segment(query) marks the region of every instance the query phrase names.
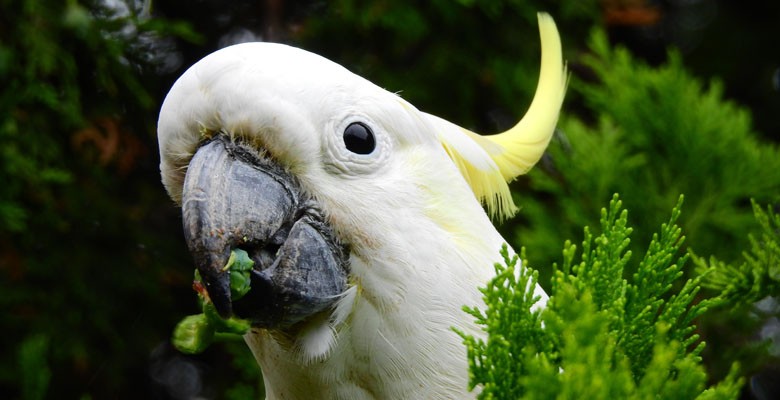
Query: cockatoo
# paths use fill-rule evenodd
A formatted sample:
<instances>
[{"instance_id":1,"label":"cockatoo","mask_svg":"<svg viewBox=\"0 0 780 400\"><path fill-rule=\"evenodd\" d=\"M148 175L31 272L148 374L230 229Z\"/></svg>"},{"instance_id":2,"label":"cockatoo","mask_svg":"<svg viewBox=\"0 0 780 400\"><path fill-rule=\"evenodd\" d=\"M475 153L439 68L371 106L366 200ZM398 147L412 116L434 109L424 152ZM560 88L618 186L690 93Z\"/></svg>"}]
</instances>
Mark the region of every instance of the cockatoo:
<instances>
[{"instance_id":1,"label":"cockatoo","mask_svg":"<svg viewBox=\"0 0 780 400\"><path fill-rule=\"evenodd\" d=\"M483 338L484 333L461 307L483 304L478 288L491 280L504 241L483 208L502 218L516 211L506 182L528 171L541 157L553 133L564 96L567 77L558 33L551 16L538 14L542 53L539 83L528 112L516 126L501 134L482 136L415 108L408 102L320 56L293 47L269 43L245 43L221 49L197 62L178 79L162 104L158 126L162 181L171 198L182 207L184 235L211 301L221 316L239 315L254 325L244 338L261 367L268 399L469 399L466 347L452 328ZM249 293L240 299L231 299L226 262L234 249L246 250L254 262ZM543 304L546 297L540 287L535 289Z\"/></svg>"}]
</instances>

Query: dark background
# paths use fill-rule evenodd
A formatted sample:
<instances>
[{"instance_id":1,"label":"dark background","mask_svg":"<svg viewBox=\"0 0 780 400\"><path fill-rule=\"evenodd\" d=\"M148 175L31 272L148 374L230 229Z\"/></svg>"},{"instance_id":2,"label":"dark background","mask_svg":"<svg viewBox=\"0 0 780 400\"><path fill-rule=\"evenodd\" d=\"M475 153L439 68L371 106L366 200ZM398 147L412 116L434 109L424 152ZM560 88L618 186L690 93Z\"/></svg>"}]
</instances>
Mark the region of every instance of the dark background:
<instances>
[{"instance_id":1,"label":"dark background","mask_svg":"<svg viewBox=\"0 0 780 400\"><path fill-rule=\"evenodd\" d=\"M686 73L708 88L712 78L723 86L722 99L752 116L750 136L762 147L775 149L780 136L780 4L768 1L686 0L527 1L282 1L100 1L0 0L0 267L0 398L239 398L259 393L258 370L240 343L215 345L201 356L181 356L168 343L171 330L184 315L198 312L191 285L193 267L182 238L179 212L160 185L155 127L160 103L178 75L203 56L226 45L253 40L285 42L321 54L409 100L419 108L482 133L495 133L512 125L530 103L538 74L537 10L552 13L561 33L573 83L562 115L597 128L599 118L577 85L598 85L601 79L583 59L589 55L588 38L595 29L606 32L612 45L627 47L636 59L651 66L664 66L671 48L680 56ZM777 304L770 298L761 317L723 316L702 331L713 349L745 349L704 355L714 378L722 375L732 360L751 356L744 398L771 398L776 361L755 343L776 320ZM522 178L513 186L529 204L519 216L501 226L508 238L541 237L559 250L563 240L534 233L534 221L522 213L536 210L531 205L563 201L533 183L556 174L546 158L536 177ZM769 174L760 190L747 187L733 208L749 214L749 197L776 205L780 180ZM737 259L745 243L713 240L694 247L698 254ZM731 236L745 239L749 231L725 218L721 225ZM610 198L593 195L591 222ZM555 257L540 253L536 267L543 271ZM670 203L657 205L661 216L669 211L678 193L669 194ZM557 224L581 225L560 215Z\"/></svg>"}]
</instances>

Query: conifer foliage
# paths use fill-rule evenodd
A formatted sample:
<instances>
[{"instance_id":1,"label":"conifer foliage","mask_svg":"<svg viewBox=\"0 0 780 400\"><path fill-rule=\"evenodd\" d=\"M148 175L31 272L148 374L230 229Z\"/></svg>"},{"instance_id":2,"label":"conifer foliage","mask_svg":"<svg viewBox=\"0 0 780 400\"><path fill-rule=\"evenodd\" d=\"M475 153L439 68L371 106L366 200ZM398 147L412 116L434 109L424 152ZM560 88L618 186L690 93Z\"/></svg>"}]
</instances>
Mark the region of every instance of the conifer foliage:
<instances>
[{"instance_id":1,"label":"conifer foliage","mask_svg":"<svg viewBox=\"0 0 780 400\"><path fill-rule=\"evenodd\" d=\"M708 259L694 257L698 272L706 277L702 285L721 293L723 299L735 307L748 306L769 296L777 296L780 292L780 215L776 214L769 205L765 210L753 200L753 210L760 229L760 235L752 234L748 235L751 246L749 252L742 253L744 259L741 264L727 263L713 256Z\"/></svg>"},{"instance_id":2,"label":"conifer foliage","mask_svg":"<svg viewBox=\"0 0 780 400\"><path fill-rule=\"evenodd\" d=\"M538 300L529 289L535 285L538 275L528 264L522 250L523 266L503 248L504 264L496 264L496 277L482 290L487 308L483 311L475 307L464 307L486 331L487 339L483 340L461 333L468 350L472 388L482 384L481 399L667 398L686 399L732 399L737 397L741 385L735 365L725 381L706 389L707 375L699 357L704 345L695 333L694 320L722 300L718 297L698 302L693 301L701 286L701 277L681 281L688 255L677 255L684 238L675 222L680 215L682 196L674 208L670 219L653 238L644 257L638 264L630 280L624 278L624 271L632 260L632 253L628 249L632 229L628 224L628 214L615 194L607 208L601 211L601 233L597 237L586 228L579 258L577 247L569 242L564 245L562 267L554 266L549 302L544 310L532 308Z\"/></svg>"},{"instance_id":3,"label":"conifer foliage","mask_svg":"<svg viewBox=\"0 0 780 400\"><path fill-rule=\"evenodd\" d=\"M680 222L689 238L687 244L702 255L733 259L749 246L746 234L755 224L749 198L762 203L776 202L780 178L780 150L775 144L764 141L752 126L750 110L725 98L723 84L717 80L706 82L688 72L679 53L670 50L668 61L659 67L649 66L624 48L610 44L604 31L594 29L588 42L588 52L579 62L593 74L588 77L573 77L568 95L570 102L581 101L588 112L586 118L577 117L575 107L566 106L559 125L560 132L551 144L545 162L530 173L534 196L524 195L517 200L523 211L519 215L528 222L516 227L516 242L525 245L537 260L551 263L558 253L560 243L578 233L582 226L596 224L592 211L606 202L613 193L619 193L631 210L636 233L630 249L637 253L650 240L656 224L674 204L679 193L685 194L688 212L681 216Z\"/></svg>"}]
</instances>

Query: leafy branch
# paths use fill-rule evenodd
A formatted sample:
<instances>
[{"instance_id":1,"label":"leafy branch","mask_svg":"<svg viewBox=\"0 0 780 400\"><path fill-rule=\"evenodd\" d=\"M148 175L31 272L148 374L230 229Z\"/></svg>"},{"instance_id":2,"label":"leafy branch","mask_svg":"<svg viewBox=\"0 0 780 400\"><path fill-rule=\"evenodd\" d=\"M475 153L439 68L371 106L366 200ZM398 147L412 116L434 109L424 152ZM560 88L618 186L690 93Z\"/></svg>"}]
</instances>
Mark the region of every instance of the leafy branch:
<instances>
[{"instance_id":1,"label":"leafy branch","mask_svg":"<svg viewBox=\"0 0 780 400\"><path fill-rule=\"evenodd\" d=\"M697 267L697 272L705 277L702 285L710 289L717 291L726 303L741 306L750 305L766 297L780 294L780 216L769 207L764 211L756 202L752 201L753 212L760 228L760 235L749 234L750 251L743 253L743 262L736 265L724 262L713 256L708 261L699 257L694 257L694 261Z\"/></svg>"},{"instance_id":2,"label":"leafy branch","mask_svg":"<svg viewBox=\"0 0 780 400\"><path fill-rule=\"evenodd\" d=\"M522 250L524 268L518 264L518 256L510 256L506 248L502 249L503 264L496 264L496 277L482 289L486 308L470 307L465 308L486 331L486 340L459 332L467 345L472 389L480 386L480 399L655 398L704 399L737 398L741 385L736 365L724 381L706 390L707 376L699 356L704 346L695 332L694 320L721 298L694 302L701 285L701 277L681 281L688 255L677 256L684 239L676 222L680 214L682 196L674 208L670 219L653 238L646 253L629 281L623 277L632 257L628 249L632 228L628 226L628 216L616 194L601 215L601 235L595 236L586 228L579 261L575 262L577 247L569 242L564 245L562 268L555 265L550 296L544 310L533 308L540 299L532 295L538 273L529 267Z\"/></svg>"}]
</instances>

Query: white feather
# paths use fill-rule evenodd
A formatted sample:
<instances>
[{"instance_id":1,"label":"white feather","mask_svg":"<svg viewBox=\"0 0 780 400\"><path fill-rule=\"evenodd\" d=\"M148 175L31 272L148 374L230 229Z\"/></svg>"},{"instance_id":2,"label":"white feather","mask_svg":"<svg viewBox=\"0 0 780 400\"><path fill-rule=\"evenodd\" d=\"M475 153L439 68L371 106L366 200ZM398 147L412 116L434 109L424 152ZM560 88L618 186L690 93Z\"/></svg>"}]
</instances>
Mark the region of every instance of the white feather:
<instances>
[{"instance_id":1,"label":"white feather","mask_svg":"<svg viewBox=\"0 0 780 400\"><path fill-rule=\"evenodd\" d=\"M476 289L491 279L503 238L497 233L465 179L442 145L434 121L401 99L321 57L283 45L254 43L233 46L216 52L196 64L176 82L163 105L158 126L163 180L172 198L179 201L185 168L202 136L221 131L246 138L265 149L298 177L303 187L319 201L338 236L350 245L350 289L339 299L331 313L317 317L296 333L255 330L245 338L262 368L269 399L448 399L473 398L476 394L468 391L467 351L452 326L480 337L483 333L461 306L481 305L481 293ZM344 150L339 127L356 118L373 128L379 146L371 155L359 156ZM477 168L496 168L484 157L470 157L469 137L448 136L448 140Z\"/></svg>"}]
</instances>

